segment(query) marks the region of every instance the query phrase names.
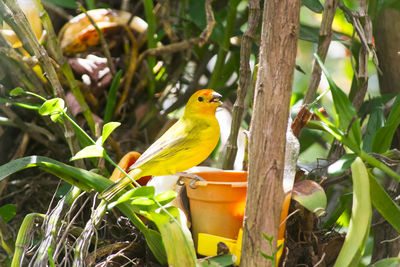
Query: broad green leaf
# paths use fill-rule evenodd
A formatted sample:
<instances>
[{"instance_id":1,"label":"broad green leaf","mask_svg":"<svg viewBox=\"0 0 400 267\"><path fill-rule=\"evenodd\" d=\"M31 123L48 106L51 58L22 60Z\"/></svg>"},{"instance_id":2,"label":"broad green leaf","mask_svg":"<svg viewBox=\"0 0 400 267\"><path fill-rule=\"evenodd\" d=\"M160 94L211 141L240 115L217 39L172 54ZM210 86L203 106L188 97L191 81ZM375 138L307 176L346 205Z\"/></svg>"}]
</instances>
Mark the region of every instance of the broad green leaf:
<instances>
[{"instance_id":1,"label":"broad green leaf","mask_svg":"<svg viewBox=\"0 0 400 267\"><path fill-rule=\"evenodd\" d=\"M380 128L376 133L373 140L372 145L372 151L376 153L382 153L390 149L393 137L396 130L400 124L400 94L398 94L390 112L384 127Z\"/></svg>"},{"instance_id":2,"label":"broad green leaf","mask_svg":"<svg viewBox=\"0 0 400 267\"><path fill-rule=\"evenodd\" d=\"M149 198L153 198L155 193L155 188L152 186L144 186L140 187L132 189L125 193L120 197L119 197L117 201L113 202L108 205L108 209L110 209L119 204L126 201L130 200L134 198L140 198L138 197L144 198L142 197Z\"/></svg>"},{"instance_id":3,"label":"broad green leaf","mask_svg":"<svg viewBox=\"0 0 400 267\"><path fill-rule=\"evenodd\" d=\"M184 225L180 225L179 220L179 210L175 207L169 207L165 209L176 219L171 221L171 217L162 210L158 213L153 211L146 214L145 217L155 223L161 234L164 245L167 253L169 266L175 266L196 267L196 255L192 238L191 234L188 228Z\"/></svg>"},{"instance_id":4,"label":"broad green leaf","mask_svg":"<svg viewBox=\"0 0 400 267\"><path fill-rule=\"evenodd\" d=\"M102 136L102 143L103 145L105 141L108 137L115 129L121 125L121 123L117 122L108 122L110 123L106 123L103 127Z\"/></svg>"},{"instance_id":5,"label":"broad green leaf","mask_svg":"<svg viewBox=\"0 0 400 267\"><path fill-rule=\"evenodd\" d=\"M135 210L139 211L145 211L147 212L152 211L158 208L158 206L155 202L154 200L147 198L137 198L133 200L132 199L131 204Z\"/></svg>"},{"instance_id":6,"label":"broad green leaf","mask_svg":"<svg viewBox=\"0 0 400 267\"><path fill-rule=\"evenodd\" d=\"M370 267L398 267L400 264L400 257L396 257L392 258L386 258L378 261L371 265Z\"/></svg>"},{"instance_id":7,"label":"broad green leaf","mask_svg":"<svg viewBox=\"0 0 400 267\"><path fill-rule=\"evenodd\" d=\"M177 195L177 192L172 190L168 190L168 191L163 192L155 196L155 200L159 202L161 205L165 205L175 199Z\"/></svg>"},{"instance_id":8,"label":"broad green leaf","mask_svg":"<svg viewBox=\"0 0 400 267\"><path fill-rule=\"evenodd\" d=\"M227 254L223 254L225 255L221 255L199 259L198 261L202 267L221 267L230 266L234 264L236 260L236 256L235 255Z\"/></svg>"},{"instance_id":9,"label":"broad green leaf","mask_svg":"<svg viewBox=\"0 0 400 267\"><path fill-rule=\"evenodd\" d=\"M373 175L369 171L369 180L371 192L370 191L371 196L371 200L373 205L386 220L400 233L400 208L391 198L386 192L382 186L378 183Z\"/></svg>"},{"instance_id":10,"label":"broad green leaf","mask_svg":"<svg viewBox=\"0 0 400 267\"><path fill-rule=\"evenodd\" d=\"M0 207L0 216L2 217L3 221L7 223L8 222L16 215L16 211L17 209L16 205L12 204L6 204Z\"/></svg>"},{"instance_id":11,"label":"broad green leaf","mask_svg":"<svg viewBox=\"0 0 400 267\"><path fill-rule=\"evenodd\" d=\"M63 112L65 105L64 100L60 98L55 98L45 101L39 109L39 114L43 116L50 115Z\"/></svg>"},{"instance_id":12,"label":"broad green leaf","mask_svg":"<svg viewBox=\"0 0 400 267\"><path fill-rule=\"evenodd\" d=\"M320 29L317 27L315 27L303 24L300 24L299 37L299 39L310 42L317 43L319 42L319 33ZM347 47L349 47L348 42L349 36L346 35L338 32L334 32L332 40L341 42L341 43Z\"/></svg>"},{"instance_id":13,"label":"broad green leaf","mask_svg":"<svg viewBox=\"0 0 400 267\"><path fill-rule=\"evenodd\" d=\"M371 222L372 214L369 180L367 170L362 160L358 156L351 166L353 185L353 198L352 211L349 228L343 245L334 266L336 267L351 266L357 266L360 260L365 247L369 232Z\"/></svg>"},{"instance_id":14,"label":"broad green leaf","mask_svg":"<svg viewBox=\"0 0 400 267\"><path fill-rule=\"evenodd\" d=\"M331 91L333 99L334 106L336 114L337 124L340 130L346 134L348 134L348 138L352 143L356 145L357 151L352 150L356 153L360 152L359 151L361 146L361 133L360 120L357 116L356 112L352 104L347 96L335 83L317 54L314 55L326 77L328 81Z\"/></svg>"},{"instance_id":15,"label":"broad green leaf","mask_svg":"<svg viewBox=\"0 0 400 267\"><path fill-rule=\"evenodd\" d=\"M302 5L306 6L307 8L316 13L322 13L324 9L323 5L321 4L319 0L301 0Z\"/></svg>"},{"instance_id":16,"label":"broad green leaf","mask_svg":"<svg viewBox=\"0 0 400 267\"><path fill-rule=\"evenodd\" d=\"M104 149L102 146L96 145L92 145L84 148L73 156L71 159L72 160L82 159L87 158L99 158L103 157L104 153Z\"/></svg>"},{"instance_id":17,"label":"broad green leaf","mask_svg":"<svg viewBox=\"0 0 400 267\"><path fill-rule=\"evenodd\" d=\"M119 88L120 82L123 72L122 70L119 70L117 74L115 76L113 80L108 94L105 112L104 119L104 123L106 123L110 122L114 113L114 111L116 103L117 93Z\"/></svg>"},{"instance_id":18,"label":"broad green leaf","mask_svg":"<svg viewBox=\"0 0 400 267\"><path fill-rule=\"evenodd\" d=\"M326 204L327 206L327 200L325 192L321 186L317 183L311 180L303 180L295 183L292 192L292 198L304 207L318 216L321 216L325 214Z\"/></svg>"},{"instance_id":19,"label":"broad green leaf","mask_svg":"<svg viewBox=\"0 0 400 267\"><path fill-rule=\"evenodd\" d=\"M329 175L334 177L343 174L351 165L354 160L355 160L356 156L355 154L345 154L338 160L329 166L327 171Z\"/></svg>"},{"instance_id":20,"label":"broad green leaf","mask_svg":"<svg viewBox=\"0 0 400 267\"><path fill-rule=\"evenodd\" d=\"M20 87L18 87L14 88L14 89L10 91L9 95L12 96L16 96L26 94L26 91Z\"/></svg>"}]
</instances>

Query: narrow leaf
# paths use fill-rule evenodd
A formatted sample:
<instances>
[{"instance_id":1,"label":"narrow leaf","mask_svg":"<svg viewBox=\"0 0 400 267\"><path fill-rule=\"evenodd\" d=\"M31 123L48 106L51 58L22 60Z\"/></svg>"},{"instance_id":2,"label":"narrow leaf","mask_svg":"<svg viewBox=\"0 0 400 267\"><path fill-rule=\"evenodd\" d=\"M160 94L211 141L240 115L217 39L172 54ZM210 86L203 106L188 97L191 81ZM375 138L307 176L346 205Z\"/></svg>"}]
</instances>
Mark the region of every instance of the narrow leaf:
<instances>
[{"instance_id":1,"label":"narrow leaf","mask_svg":"<svg viewBox=\"0 0 400 267\"><path fill-rule=\"evenodd\" d=\"M236 256L235 255L227 254L223 254L225 255L220 255L212 257L208 257L204 259L199 259L198 261L202 267L221 267L230 266L234 264L236 260Z\"/></svg>"},{"instance_id":2,"label":"narrow leaf","mask_svg":"<svg viewBox=\"0 0 400 267\"><path fill-rule=\"evenodd\" d=\"M117 74L115 76L112 82L107 99L106 107L105 112L104 119L104 123L106 123L110 122L114 113L114 111L116 103L117 93L119 88L120 82L123 72L122 70L119 70Z\"/></svg>"},{"instance_id":3,"label":"narrow leaf","mask_svg":"<svg viewBox=\"0 0 400 267\"><path fill-rule=\"evenodd\" d=\"M370 193L371 195L372 204L387 221L400 233L400 208L391 198L386 192L382 186L378 183L373 175L369 171L369 180L371 191Z\"/></svg>"},{"instance_id":4,"label":"narrow leaf","mask_svg":"<svg viewBox=\"0 0 400 267\"><path fill-rule=\"evenodd\" d=\"M108 209L110 209L119 204L132 199L137 198L144 198L142 197L149 198L153 198L155 193L155 188L152 186L145 186L136 188L130 190L122 195L123 196L119 197L117 201L113 202L108 205Z\"/></svg>"}]
</instances>

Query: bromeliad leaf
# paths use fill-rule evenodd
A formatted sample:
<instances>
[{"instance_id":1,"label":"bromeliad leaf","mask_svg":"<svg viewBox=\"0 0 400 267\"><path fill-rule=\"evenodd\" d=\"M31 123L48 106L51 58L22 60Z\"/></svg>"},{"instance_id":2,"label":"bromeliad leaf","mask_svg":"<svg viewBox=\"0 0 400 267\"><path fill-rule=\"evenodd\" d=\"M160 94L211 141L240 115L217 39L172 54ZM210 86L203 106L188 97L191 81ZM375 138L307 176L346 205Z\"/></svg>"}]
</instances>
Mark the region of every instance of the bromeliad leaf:
<instances>
[{"instance_id":1,"label":"bromeliad leaf","mask_svg":"<svg viewBox=\"0 0 400 267\"><path fill-rule=\"evenodd\" d=\"M54 98L46 101L45 101L39 109L39 114L43 116L49 115L53 115L58 113L62 113L64 109L65 105L65 103L63 99L59 98Z\"/></svg>"},{"instance_id":2,"label":"bromeliad leaf","mask_svg":"<svg viewBox=\"0 0 400 267\"><path fill-rule=\"evenodd\" d=\"M85 158L99 157L103 157L104 153L104 148L98 145L91 145L89 146L88 146L79 151L75 156L71 158L71 162L73 160Z\"/></svg>"},{"instance_id":3,"label":"bromeliad leaf","mask_svg":"<svg viewBox=\"0 0 400 267\"><path fill-rule=\"evenodd\" d=\"M108 137L115 129L121 125L121 123L117 122L108 122L110 123L106 123L103 127L102 136L102 143L103 145L105 141Z\"/></svg>"}]
</instances>

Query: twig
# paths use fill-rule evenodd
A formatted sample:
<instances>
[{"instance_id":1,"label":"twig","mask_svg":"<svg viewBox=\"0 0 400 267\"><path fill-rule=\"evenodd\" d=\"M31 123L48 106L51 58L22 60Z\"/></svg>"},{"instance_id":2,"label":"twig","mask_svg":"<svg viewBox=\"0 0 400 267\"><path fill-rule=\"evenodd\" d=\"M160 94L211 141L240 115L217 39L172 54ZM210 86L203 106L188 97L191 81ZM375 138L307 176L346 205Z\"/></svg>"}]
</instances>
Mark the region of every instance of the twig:
<instances>
[{"instance_id":1,"label":"twig","mask_svg":"<svg viewBox=\"0 0 400 267\"><path fill-rule=\"evenodd\" d=\"M327 0L324 5L324 9L319 36L318 50L317 53L323 62L325 62L326 57L332 37L332 24L337 6L339 1L337 0ZM303 102L303 104L308 104L312 102L317 90L321 77L321 68L314 59L313 65L313 69Z\"/></svg>"},{"instance_id":2,"label":"twig","mask_svg":"<svg viewBox=\"0 0 400 267\"><path fill-rule=\"evenodd\" d=\"M86 102L84 97L76 80L70 66L63 55L59 41L55 32L49 16L45 9L43 7L40 0L35 0L35 6L39 11L41 15L40 16L43 26L46 31L48 36L47 45L50 53L54 58L56 60L57 64L61 66L61 70L66 78L70 88L73 94L77 100L81 108L83 114L92 132L95 133L95 123L91 112L89 107Z\"/></svg>"},{"instance_id":3,"label":"twig","mask_svg":"<svg viewBox=\"0 0 400 267\"><path fill-rule=\"evenodd\" d=\"M25 49L32 55L36 56L48 80L54 91L55 95L63 99L65 99L64 91L61 85L56 72L45 49L40 45L29 23L20 7L18 5L15 0L5 0L0 2L0 13L9 26L10 25L20 39ZM66 120L64 120L64 124L65 137L66 139L72 154L74 154L79 151L79 147L72 125ZM81 163L77 162L74 164L82 164L82 160Z\"/></svg>"},{"instance_id":4,"label":"twig","mask_svg":"<svg viewBox=\"0 0 400 267\"><path fill-rule=\"evenodd\" d=\"M259 1L251 0L249 3L248 26L242 38L240 56L239 85L237 89L237 97L233 109L231 129L230 135L227 142L226 147L227 148L223 164L223 169L232 169L236 157L237 149L237 139L242 119L244 108L244 102L251 80L251 71L249 61L251 52L252 42L259 23L260 9Z\"/></svg>"}]
</instances>

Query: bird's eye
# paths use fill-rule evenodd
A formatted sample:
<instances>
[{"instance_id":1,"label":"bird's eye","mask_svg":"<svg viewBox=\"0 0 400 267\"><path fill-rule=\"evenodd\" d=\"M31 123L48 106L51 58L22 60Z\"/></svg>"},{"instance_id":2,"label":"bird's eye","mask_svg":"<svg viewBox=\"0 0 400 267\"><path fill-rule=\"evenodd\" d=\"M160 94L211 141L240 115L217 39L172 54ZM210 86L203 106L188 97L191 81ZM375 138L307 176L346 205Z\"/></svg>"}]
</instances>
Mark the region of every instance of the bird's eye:
<instances>
[{"instance_id":1,"label":"bird's eye","mask_svg":"<svg viewBox=\"0 0 400 267\"><path fill-rule=\"evenodd\" d=\"M198 97L198 101L202 102L204 100L203 97Z\"/></svg>"}]
</instances>

